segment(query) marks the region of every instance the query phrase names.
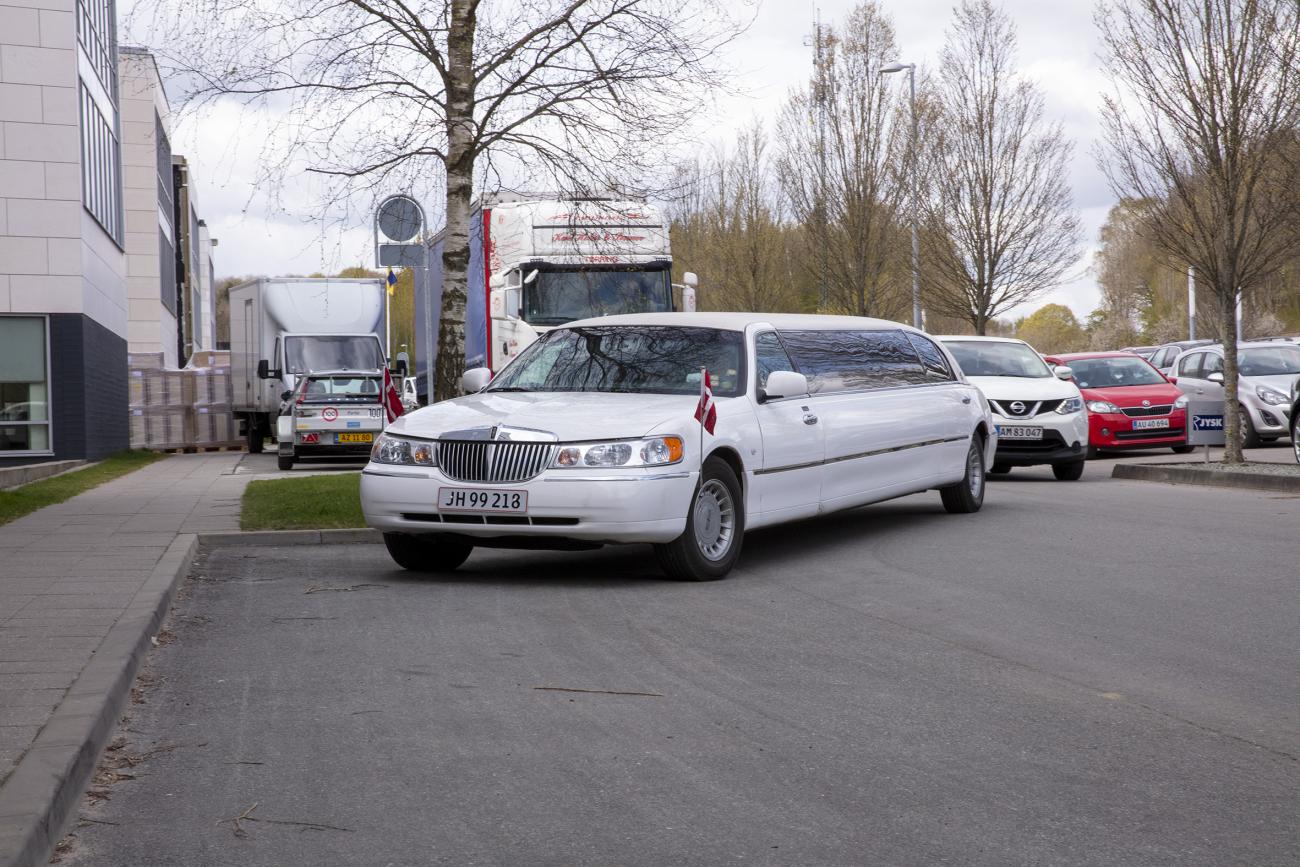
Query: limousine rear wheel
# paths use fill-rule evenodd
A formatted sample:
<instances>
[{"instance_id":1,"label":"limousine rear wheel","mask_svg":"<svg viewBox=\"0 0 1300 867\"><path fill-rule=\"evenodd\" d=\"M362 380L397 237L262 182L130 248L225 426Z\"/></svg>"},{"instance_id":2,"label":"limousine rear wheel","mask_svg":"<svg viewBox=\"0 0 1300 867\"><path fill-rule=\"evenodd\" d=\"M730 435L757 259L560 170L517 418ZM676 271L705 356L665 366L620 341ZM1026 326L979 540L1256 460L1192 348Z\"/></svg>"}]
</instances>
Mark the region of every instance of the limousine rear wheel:
<instances>
[{"instance_id":1,"label":"limousine rear wheel","mask_svg":"<svg viewBox=\"0 0 1300 867\"><path fill-rule=\"evenodd\" d=\"M687 521L684 533L671 543L655 545L655 552L662 569L672 578L679 580L702 581L720 579L731 571L740 553L744 530L744 518L740 485L733 470L726 462L718 458L709 458L705 463L687 515Z\"/></svg>"},{"instance_id":2,"label":"limousine rear wheel","mask_svg":"<svg viewBox=\"0 0 1300 867\"><path fill-rule=\"evenodd\" d=\"M951 513L975 513L981 508L985 489L985 470L983 440L979 434L975 434L971 440L966 463L966 471L962 480L952 485L940 488L941 499L946 510Z\"/></svg>"},{"instance_id":3,"label":"limousine rear wheel","mask_svg":"<svg viewBox=\"0 0 1300 867\"><path fill-rule=\"evenodd\" d=\"M434 573L451 572L463 564L473 550L473 543L464 538L438 534L414 535L395 533L383 533L385 545L391 557L399 566L410 571Z\"/></svg>"}]
</instances>

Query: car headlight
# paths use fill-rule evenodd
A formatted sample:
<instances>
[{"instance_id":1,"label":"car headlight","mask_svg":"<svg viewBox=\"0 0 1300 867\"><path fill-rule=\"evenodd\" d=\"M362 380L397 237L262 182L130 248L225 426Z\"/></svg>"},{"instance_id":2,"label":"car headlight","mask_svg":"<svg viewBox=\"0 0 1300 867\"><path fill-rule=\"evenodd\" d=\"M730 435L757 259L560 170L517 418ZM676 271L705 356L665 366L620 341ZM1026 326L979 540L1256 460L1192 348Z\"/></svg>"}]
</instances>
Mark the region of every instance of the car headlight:
<instances>
[{"instance_id":1,"label":"car headlight","mask_svg":"<svg viewBox=\"0 0 1300 867\"><path fill-rule=\"evenodd\" d=\"M1275 406L1284 404L1288 402L1286 395L1265 386L1260 386L1256 388L1256 393L1260 400L1267 404Z\"/></svg>"},{"instance_id":2,"label":"car headlight","mask_svg":"<svg viewBox=\"0 0 1300 867\"><path fill-rule=\"evenodd\" d=\"M428 441L410 440L388 434L379 434L372 447L371 458L374 463L416 466L437 466L437 455L436 444Z\"/></svg>"},{"instance_id":3,"label":"car headlight","mask_svg":"<svg viewBox=\"0 0 1300 867\"><path fill-rule=\"evenodd\" d=\"M1116 406L1109 402L1105 401L1087 401L1087 408L1090 412L1099 413L1117 413L1121 411Z\"/></svg>"},{"instance_id":4,"label":"car headlight","mask_svg":"<svg viewBox=\"0 0 1300 867\"><path fill-rule=\"evenodd\" d=\"M1083 409L1083 400L1078 397L1073 397L1063 400L1054 412L1064 415L1078 412Z\"/></svg>"},{"instance_id":5,"label":"car headlight","mask_svg":"<svg viewBox=\"0 0 1300 867\"><path fill-rule=\"evenodd\" d=\"M626 441L560 446L551 464L552 468L661 466L680 462L684 455L684 443L680 436L661 436L638 441Z\"/></svg>"},{"instance_id":6,"label":"car headlight","mask_svg":"<svg viewBox=\"0 0 1300 867\"><path fill-rule=\"evenodd\" d=\"M1189 401L1186 394L1182 394L1173 402L1172 406L1173 410L1184 409L1187 407Z\"/></svg>"}]
</instances>

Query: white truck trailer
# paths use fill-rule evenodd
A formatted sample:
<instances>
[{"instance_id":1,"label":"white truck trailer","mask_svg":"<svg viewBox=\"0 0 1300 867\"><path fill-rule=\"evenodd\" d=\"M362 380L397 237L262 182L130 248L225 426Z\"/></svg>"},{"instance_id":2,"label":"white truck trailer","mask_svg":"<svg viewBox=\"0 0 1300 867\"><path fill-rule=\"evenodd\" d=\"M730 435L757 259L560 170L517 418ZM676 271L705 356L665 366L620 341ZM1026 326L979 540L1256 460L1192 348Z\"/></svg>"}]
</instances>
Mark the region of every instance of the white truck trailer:
<instances>
[{"instance_id":1,"label":"white truck trailer","mask_svg":"<svg viewBox=\"0 0 1300 867\"><path fill-rule=\"evenodd\" d=\"M627 313L694 310L694 275L686 275L687 287L671 284L672 259L667 223L660 210L647 202L608 197L566 199L554 193L534 196L486 196L476 203L470 217L464 368L489 367L496 373L547 330L580 318ZM440 232L430 244L428 276L417 274L416 317L416 368L420 373L419 390L425 394L430 352L438 330L438 294L441 289L443 236ZM435 298L434 309L426 316L424 306L428 297Z\"/></svg>"},{"instance_id":2,"label":"white truck trailer","mask_svg":"<svg viewBox=\"0 0 1300 867\"><path fill-rule=\"evenodd\" d=\"M262 452L265 437L273 434L284 393L293 391L300 376L310 371L339 370L378 371L387 364L384 282L380 279L310 278L260 278L230 289L230 313L232 408L250 452Z\"/></svg>"}]
</instances>

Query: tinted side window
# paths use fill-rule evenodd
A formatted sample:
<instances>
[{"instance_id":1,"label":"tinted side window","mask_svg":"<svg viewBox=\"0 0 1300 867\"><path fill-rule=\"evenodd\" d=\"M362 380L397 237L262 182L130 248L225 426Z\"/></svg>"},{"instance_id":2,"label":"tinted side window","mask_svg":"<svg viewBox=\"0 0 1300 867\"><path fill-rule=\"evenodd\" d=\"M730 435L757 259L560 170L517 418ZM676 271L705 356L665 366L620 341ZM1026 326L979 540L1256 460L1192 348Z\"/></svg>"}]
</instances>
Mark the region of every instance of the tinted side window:
<instances>
[{"instance_id":1,"label":"tinted side window","mask_svg":"<svg viewBox=\"0 0 1300 867\"><path fill-rule=\"evenodd\" d=\"M811 392L848 391L926 383L927 375L906 335L900 331L782 331L781 335L801 373L809 378Z\"/></svg>"},{"instance_id":2,"label":"tinted side window","mask_svg":"<svg viewBox=\"0 0 1300 867\"><path fill-rule=\"evenodd\" d=\"M1204 353L1191 353L1178 360L1175 376L1186 377L1199 378L1198 368L1201 360L1204 356Z\"/></svg>"},{"instance_id":3,"label":"tinted side window","mask_svg":"<svg viewBox=\"0 0 1300 867\"><path fill-rule=\"evenodd\" d=\"M933 376L950 380L954 378L946 358L941 350L930 340L924 336L908 332L907 336L920 359L926 371Z\"/></svg>"},{"instance_id":4,"label":"tinted side window","mask_svg":"<svg viewBox=\"0 0 1300 867\"><path fill-rule=\"evenodd\" d=\"M778 336L775 332L762 332L755 337L757 384L759 388L765 387L768 376L772 371L797 371Z\"/></svg>"}]
</instances>

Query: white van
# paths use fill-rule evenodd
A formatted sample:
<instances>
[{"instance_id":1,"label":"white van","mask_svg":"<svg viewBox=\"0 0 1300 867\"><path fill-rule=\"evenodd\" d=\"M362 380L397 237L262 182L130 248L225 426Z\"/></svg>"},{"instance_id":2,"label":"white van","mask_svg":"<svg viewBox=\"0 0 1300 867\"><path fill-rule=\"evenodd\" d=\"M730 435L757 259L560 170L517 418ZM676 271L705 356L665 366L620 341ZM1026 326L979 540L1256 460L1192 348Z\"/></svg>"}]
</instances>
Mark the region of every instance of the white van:
<instances>
[{"instance_id":1,"label":"white van","mask_svg":"<svg viewBox=\"0 0 1300 867\"><path fill-rule=\"evenodd\" d=\"M376 442L361 482L361 501L368 525L382 530L390 554L403 568L436 572L457 568L476 547L595 547L607 543L650 543L669 576L693 581L724 577L737 561L745 530L813 516L935 488L950 512L977 512L983 501L985 468L998 445L988 405L941 346L923 333L894 322L852 317L710 313L669 313L614 316L575 322L547 333L492 380L484 368L465 373L466 397L438 403L397 419ZM695 417L701 401L701 371L707 369L716 416L711 433Z\"/></svg>"}]
</instances>

